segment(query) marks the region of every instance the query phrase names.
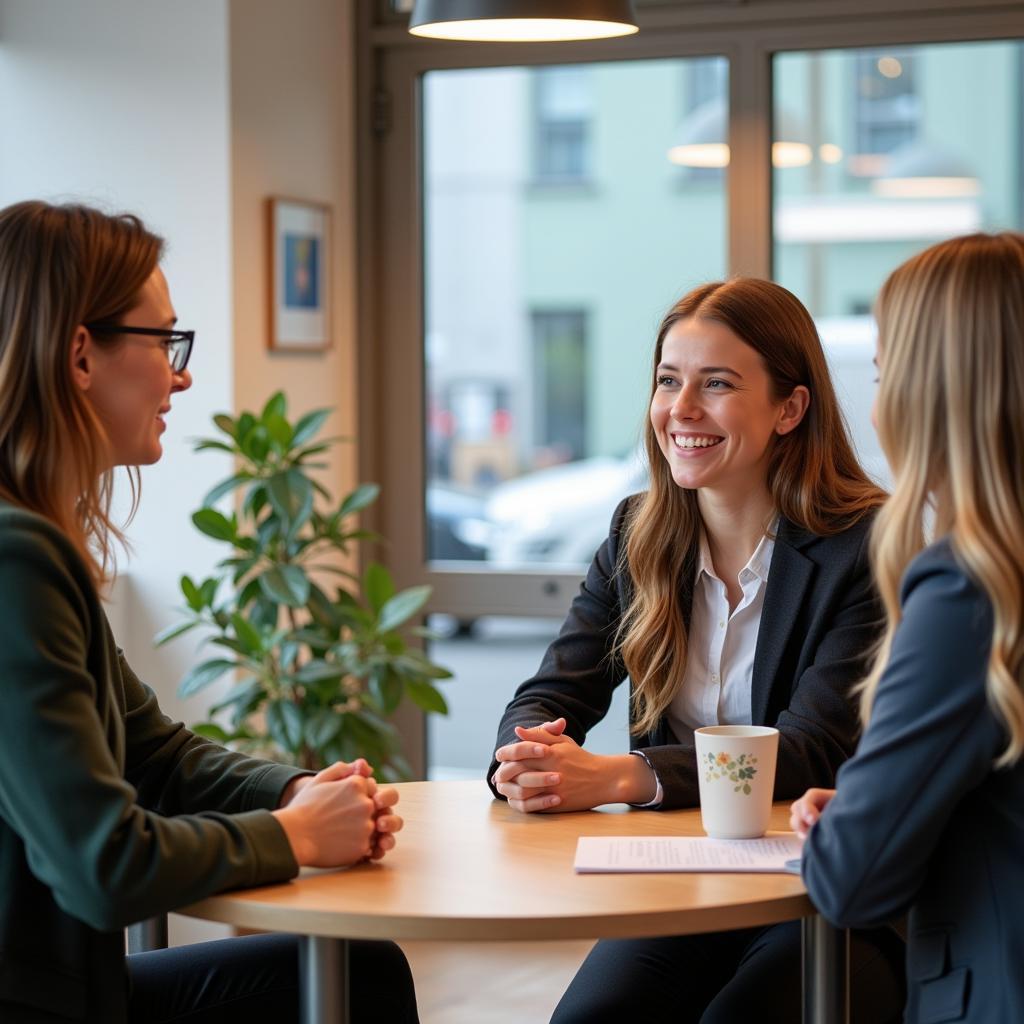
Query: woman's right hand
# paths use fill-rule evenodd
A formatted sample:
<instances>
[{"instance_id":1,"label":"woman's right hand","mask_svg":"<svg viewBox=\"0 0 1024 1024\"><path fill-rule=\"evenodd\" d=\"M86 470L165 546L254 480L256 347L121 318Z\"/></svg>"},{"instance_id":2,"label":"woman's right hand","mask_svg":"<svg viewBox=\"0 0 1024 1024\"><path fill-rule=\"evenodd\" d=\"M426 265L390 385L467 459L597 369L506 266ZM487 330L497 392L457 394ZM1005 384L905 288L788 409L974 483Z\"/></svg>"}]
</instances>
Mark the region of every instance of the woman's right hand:
<instances>
[{"instance_id":1,"label":"woman's right hand","mask_svg":"<svg viewBox=\"0 0 1024 1024\"><path fill-rule=\"evenodd\" d=\"M491 778L496 790L507 799L513 809L528 812L557 807L561 799L553 794L552 788L562 780L559 774L540 770L535 762L549 754L547 746L542 743L521 740L504 746L495 751L495 759L501 763ZM564 717L538 726L553 737L561 736L567 724Z\"/></svg>"},{"instance_id":2,"label":"woman's right hand","mask_svg":"<svg viewBox=\"0 0 1024 1024\"><path fill-rule=\"evenodd\" d=\"M349 766L339 763L321 772L294 796L289 805L272 812L284 830L299 866L332 867L347 865L368 857L381 855L378 818L387 818L387 833L397 832L401 827L401 820L391 809L397 800L397 791L387 788L379 790L374 779L360 774L350 774Z\"/></svg>"},{"instance_id":3,"label":"woman's right hand","mask_svg":"<svg viewBox=\"0 0 1024 1024\"><path fill-rule=\"evenodd\" d=\"M835 795L836 790L832 789L813 788L806 791L804 795L794 802L791 806L790 825L793 831L801 838L806 838L811 828L818 820L823 810Z\"/></svg>"}]
</instances>

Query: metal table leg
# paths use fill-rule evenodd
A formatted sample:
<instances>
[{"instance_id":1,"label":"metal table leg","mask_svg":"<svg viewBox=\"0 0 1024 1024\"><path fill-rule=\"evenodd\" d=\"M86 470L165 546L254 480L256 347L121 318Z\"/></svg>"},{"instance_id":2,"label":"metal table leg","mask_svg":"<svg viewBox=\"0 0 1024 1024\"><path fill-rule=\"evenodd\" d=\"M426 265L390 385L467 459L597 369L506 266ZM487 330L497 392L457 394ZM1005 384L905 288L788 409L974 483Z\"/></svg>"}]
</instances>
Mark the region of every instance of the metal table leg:
<instances>
[{"instance_id":1,"label":"metal table leg","mask_svg":"<svg viewBox=\"0 0 1024 1024\"><path fill-rule=\"evenodd\" d=\"M803 1024L849 1024L849 931L835 928L819 915L802 918Z\"/></svg>"},{"instance_id":2,"label":"metal table leg","mask_svg":"<svg viewBox=\"0 0 1024 1024\"><path fill-rule=\"evenodd\" d=\"M300 994L301 1024L350 1024L349 1007L348 940L306 936L300 936L299 988Z\"/></svg>"},{"instance_id":3,"label":"metal table leg","mask_svg":"<svg viewBox=\"0 0 1024 1024\"><path fill-rule=\"evenodd\" d=\"M127 945L129 954L133 954L167 948L168 942L168 920L165 914L136 923L127 928Z\"/></svg>"}]
</instances>

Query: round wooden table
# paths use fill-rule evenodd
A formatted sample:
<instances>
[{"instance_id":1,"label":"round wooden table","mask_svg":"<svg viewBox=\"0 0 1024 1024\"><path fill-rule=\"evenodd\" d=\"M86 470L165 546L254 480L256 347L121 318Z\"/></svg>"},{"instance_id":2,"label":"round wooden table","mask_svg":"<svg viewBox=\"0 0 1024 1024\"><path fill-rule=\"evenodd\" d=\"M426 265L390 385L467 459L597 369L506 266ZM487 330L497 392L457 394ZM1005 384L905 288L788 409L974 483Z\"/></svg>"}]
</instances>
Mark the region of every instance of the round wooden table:
<instances>
[{"instance_id":1,"label":"round wooden table","mask_svg":"<svg viewBox=\"0 0 1024 1024\"><path fill-rule=\"evenodd\" d=\"M405 825L395 850L381 862L335 871L305 871L290 883L224 893L181 909L179 913L242 927L303 935L302 995L304 1024L347 1023L345 980L348 939L541 940L651 936L719 931L805 918L804 1019L830 1024L843 1019L845 959L841 957L843 936L821 923L798 876L782 874L575 874L573 864L577 838L584 835L703 835L698 810L656 812L614 807L593 811L547 815L522 815L493 799L484 782L411 782L398 786ZM788 803L773 808L772 829L788 828Z\"/></svg>"}]
</instances>

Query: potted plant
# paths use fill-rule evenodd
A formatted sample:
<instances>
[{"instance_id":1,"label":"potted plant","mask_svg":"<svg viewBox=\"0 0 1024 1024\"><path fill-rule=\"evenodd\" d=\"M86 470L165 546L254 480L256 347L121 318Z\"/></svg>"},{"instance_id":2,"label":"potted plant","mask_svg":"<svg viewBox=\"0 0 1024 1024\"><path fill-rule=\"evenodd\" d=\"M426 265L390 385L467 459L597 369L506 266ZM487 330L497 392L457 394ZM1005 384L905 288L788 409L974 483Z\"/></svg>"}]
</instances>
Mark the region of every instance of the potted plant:
<instances>
[{"instance_id":1,"label":"potted plant","mask_svg":"<svg viewBox=\"0 0 1024 1024\"><path fill-rule=\"evenodd\" d=\"M234 456L237 471L211 490L191 519L201 532L229 547L214 576L198 581L183 575L179 584L185 601L184 619L156 636L159 645L199 627L220 653L192 667L179 686L181 696L192 696L229 672L238 673L233 686L210 709L211 719L193 727L201 735L311 769L364 755L386 780L410 777L410 769L400 752L396 730L388 719L406 695L426 712L447 713L446 702L434 683L452 674L429 660L407 637L430 635L412 623L428 599L430 588L419 586L397 592L388 569L372 561L358 577L342 564L358 541L380 539L351 525L353 517L377 498L376 484L362 484L336 504L311 472L324 467L317 459L339 439L317 437L331 410L318 409L290 422L283 393L273 395L261 412L214 416L220 437L197 439L195 451L218 450ZM235 496L235 511L225 515L213 505L226 496Z\"/></svg>"}]
</instances>

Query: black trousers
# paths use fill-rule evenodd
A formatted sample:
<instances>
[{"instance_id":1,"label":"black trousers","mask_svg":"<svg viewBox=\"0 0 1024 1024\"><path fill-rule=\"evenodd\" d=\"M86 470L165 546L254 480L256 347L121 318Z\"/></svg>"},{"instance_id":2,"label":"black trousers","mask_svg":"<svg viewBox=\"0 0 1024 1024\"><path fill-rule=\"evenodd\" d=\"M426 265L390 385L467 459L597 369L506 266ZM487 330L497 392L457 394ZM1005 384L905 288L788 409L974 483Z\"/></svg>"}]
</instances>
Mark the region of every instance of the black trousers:
<instances>
[{"instance_id":1,"label":"black trousers","mask_svg":"<svg viewBox=\"0 0 1024 1024\"><path fill-rule=\"evenodd\" d=\"M624 1021L717 1024L755 1021L759 1024L801 1024L801 927L798 921L763 928L675 937L601 941L591 951L556 1008L551 1024L620 1024ZM853 932L850 957L851 1016L854 1024L886 1024L901 1021L905 997L905 976L902 944L893 931Z\"/></svg>"},{"instance_id":2,"label":"black trousers","mask_svg":"<svg viewBox=\"0 0 1024 1024\"><path fill-rule=\"evenodd\" d=\"M196 1024L297 1024L299 1018L298 967L298 940L291 935L269 934L206 942L127 956L130 986L129 1011L130 1024L166 1024L179 1021ZM418 1024L413 979L406 958L398 946L389 942L350 942L349 983L351 1018L354 1024Z\"/></svg>"}]
</instances>

